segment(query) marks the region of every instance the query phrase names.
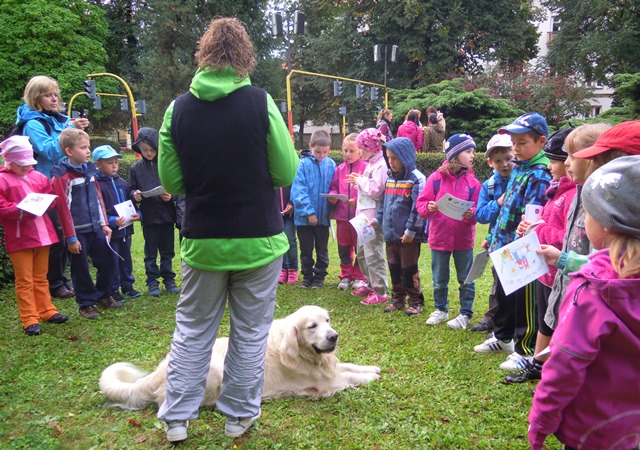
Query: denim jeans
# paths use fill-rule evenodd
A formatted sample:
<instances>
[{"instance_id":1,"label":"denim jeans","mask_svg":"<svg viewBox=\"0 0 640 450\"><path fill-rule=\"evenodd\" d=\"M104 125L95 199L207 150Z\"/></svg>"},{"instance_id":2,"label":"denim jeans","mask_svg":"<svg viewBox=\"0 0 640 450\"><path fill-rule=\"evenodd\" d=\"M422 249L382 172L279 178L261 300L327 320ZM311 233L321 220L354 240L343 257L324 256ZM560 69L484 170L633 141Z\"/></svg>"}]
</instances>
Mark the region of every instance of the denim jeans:
<instances>
[{"instance_id":1,"label":"denim jeans","mask_svg":"<svg viewBox=\"0 0 640 450\"><path fill-rule=\"evenodd\" d=\"M292 216L283 216L284 227L284 231L289 243L289 249L283 256L282 269L292 269L297 271L298 267L298 254L296 232L296 227L294 219Z\"/></svg>"},{"instance_id":2,"label":"denim jeans","mask_svg":"<svg viewBox=\"0 0 640 450\"><path fill-rule=\"evenodd\" d=\"M473 260L473 250L457 250L452 252L436 250L431 249L432 263L432 270L434 290L434 302L437 309L448 313L448 286L450 278L450 270L449 266L451 254L453 256L459 287L460 305L460 314L464 315L470 318L473 316L473 303L475 296L475 286L474 282L463 284L471 268Z\"/></svg>"}]
</instances>

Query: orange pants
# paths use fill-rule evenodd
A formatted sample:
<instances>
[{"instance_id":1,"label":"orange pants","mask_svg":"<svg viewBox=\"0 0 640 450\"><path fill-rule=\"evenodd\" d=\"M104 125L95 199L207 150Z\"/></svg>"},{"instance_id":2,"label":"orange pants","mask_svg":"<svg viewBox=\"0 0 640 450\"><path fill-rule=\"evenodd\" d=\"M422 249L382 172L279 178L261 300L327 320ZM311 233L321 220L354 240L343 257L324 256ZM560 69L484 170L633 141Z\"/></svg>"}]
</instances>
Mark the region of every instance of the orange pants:
<instances>
[{"instance_id":1,"label":"orange pants","mask_svg":"<svg viewBox=\"0 0 640 450\"><path fill-rule=\"evenodd\" d=\"M13 252L9 254L15 272L15 288L19 313L24 328L37 323L41 320L46 321L59 311L52 303L47 277L49 254L49 246Z\"/></svg>"}]
</instances>

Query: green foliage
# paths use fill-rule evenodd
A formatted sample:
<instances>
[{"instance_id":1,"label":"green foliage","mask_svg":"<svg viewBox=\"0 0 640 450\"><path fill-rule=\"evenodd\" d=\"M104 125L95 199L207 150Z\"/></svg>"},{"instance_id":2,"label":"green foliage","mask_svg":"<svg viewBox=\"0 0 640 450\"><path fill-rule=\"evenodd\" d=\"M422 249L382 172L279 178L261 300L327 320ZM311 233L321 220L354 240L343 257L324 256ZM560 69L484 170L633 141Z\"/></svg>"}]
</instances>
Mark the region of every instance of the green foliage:
<instances>
[{"instance_id":1,"label":"green foliage","mask_svg":"<svg viewBox=\"0 0 640 450\"><path fill-rule=\"evenodd\" d=\"M614 107L598 116L598 119L606 119L613 123L617 123L628 120L635 120L640 118L640 72L632 74L623 74L615 75L613 79L613 84L616 93Z\"/></svg>"},{"instance_id":2,"label":"green foliage","mask_svg":"<svg viewBox=\"0 0 640 450\"><path fill-rule=\"evenodd\" d=\"M14 278L13 275L13 268L8 254L4 245L5 239L4 229L2 225L0 225L0 289L9 284L13 283Z\"/></svg>"},{"instance_id":3,"label":"green foliage","mask_svg":"<svg viewBox=\"0 0 640 450\"><path fill-rule=\"evenodd\" d=\"M550 8L560 22L560 29L554 36L548 57L549 64L558 72L566 74L581 74L588 80L607 82L612 74L631 73L640 72L640 20L638 20L638 6L636 0L543 0L543 5Z\"/></svg>"},{"instance_id":4,"label":"green foliage","mask_svg":"<svg viewBox=\"0 0 640 450\"><path fill-rule=\"evenodd\" d=\"M108 29L102 10L82 0L71 2L64 0L31 0L27 2L16 0L4 0L0 6L0 35L6 37L0 41L0 54L3 60L2 67L3 75L0 79L0 130L7 130L15 124L17 107L22 103L21 99L25 85L32 76L43 74L50 76L58 80L63 98L68 99L77 92L83 92L82 82L90 72L103 72L106 56L102 43L107 35Z\"/></svg>"}]
</instances>

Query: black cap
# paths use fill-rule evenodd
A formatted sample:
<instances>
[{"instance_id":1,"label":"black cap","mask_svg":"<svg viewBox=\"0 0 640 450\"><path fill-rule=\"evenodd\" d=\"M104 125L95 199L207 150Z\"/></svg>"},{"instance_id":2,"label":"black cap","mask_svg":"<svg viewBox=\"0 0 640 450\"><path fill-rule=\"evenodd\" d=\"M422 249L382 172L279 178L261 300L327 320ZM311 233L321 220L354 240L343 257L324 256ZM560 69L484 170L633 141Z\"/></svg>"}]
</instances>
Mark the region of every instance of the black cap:
<instances>
[{"instance_id":1,"label":"black cap","mask_svg":"<svg viewBox=\"0 0 640 450\"><path fill-rule=\"evenodd\" d=\"M564 161L567 159L568 155L564 147L564 142L569 133L575 129L573 128L567 128L558 131L551 135L545 144L543 149L546 156L550 159Z\"/></svg>"}]
</instances>

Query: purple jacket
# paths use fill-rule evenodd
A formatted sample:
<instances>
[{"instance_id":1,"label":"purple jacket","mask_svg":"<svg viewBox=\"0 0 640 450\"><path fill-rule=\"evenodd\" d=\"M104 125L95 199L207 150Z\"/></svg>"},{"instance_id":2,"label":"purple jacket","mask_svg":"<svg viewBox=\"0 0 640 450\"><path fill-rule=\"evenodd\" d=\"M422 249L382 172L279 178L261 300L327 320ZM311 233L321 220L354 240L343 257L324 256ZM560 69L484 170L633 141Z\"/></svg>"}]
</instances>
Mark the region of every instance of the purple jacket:
<instances>
[{"instance_id":1,"label":"purple jacket","mask_svg":"<svg viewBox=\"0 0 640 450\"><path fill-rule=\"evenodd\" d=\"M565 445L584 450L631 449L640 443L640 295L640 278L620 279L612 267L607 248L592 254L590 262L574 274L560 308L559 322L550 345L552 357L545 363L541 381L537 388L529 416L530 427L529 438L532 450L541 450L546 436L553 434Z\"/></svg>"},{"instance_id":2,"label":"purple jacket","mask_svg":"<svg viewBox=\"0 0 640 450\"><path fill-rule=\"evenodd\" d=\"M344 162L337 167L330 185L329 194L342 194L346 195L351 199L357 200L358 196L358 191L356 187L344 181L347 176L354 172L362 174L368 165L366 161L361 159L351 164ZM349 206L347 202L338 200L335 206L333 217L336 220L347 221L355 217L356 206Z\"/></svg>"}]
</instances>

